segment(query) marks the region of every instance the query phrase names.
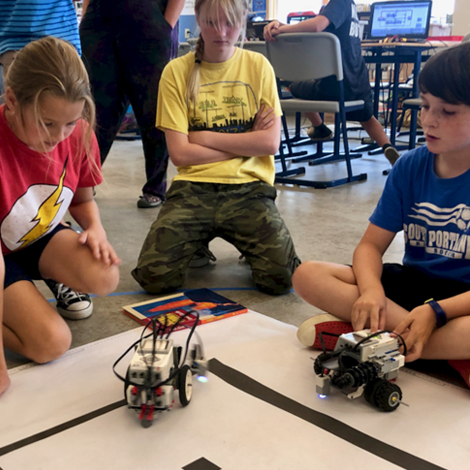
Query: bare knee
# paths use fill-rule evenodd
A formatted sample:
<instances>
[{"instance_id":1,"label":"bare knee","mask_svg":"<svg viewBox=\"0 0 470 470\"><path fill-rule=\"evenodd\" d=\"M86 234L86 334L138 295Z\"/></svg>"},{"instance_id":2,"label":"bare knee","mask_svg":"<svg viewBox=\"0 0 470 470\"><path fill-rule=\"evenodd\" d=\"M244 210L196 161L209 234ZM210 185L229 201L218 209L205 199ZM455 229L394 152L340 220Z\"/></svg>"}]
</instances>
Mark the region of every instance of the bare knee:
<instances>
[{"instance_id":1,"label":"bare knee","mask_svg":"<svg viewBox=\"0 0 470 470\"><path fill-rule=\"evenodd\" d=\"M81 291L85 292L95 294L99 296L105 296L115 291L118 285L119 281L119 270L117 266L112 266L105 268L101 269L94 273L85 280L87 286Z\"/></svg>"},{"instance_id":2,"label":"bare knee","mask_svg":"<svg viewBox=\"0 0 470 470\"><path fill-rule=\"evenodd\" d=\"M72 337L71 332L65 322L62 324L54 324L48 325L37 332L37 338L32 339L24 345L24 355L37 363L42 364L58 359L66 353L70 348Z\"/></svg>"},{"instance_id":3,"label":"bare knee","mask_svg":"<svg viewBox=\"0 0 470 470\"><path fill-rule=\"evenodd\" d=\"M293 275L292 280L294 290L298 295L304 299L308 298L310 302L312 298L319 287L318 283L328 274L327 266L325 263L317 261L305 261L296 270Z\"/></svg>"}]
</instances>

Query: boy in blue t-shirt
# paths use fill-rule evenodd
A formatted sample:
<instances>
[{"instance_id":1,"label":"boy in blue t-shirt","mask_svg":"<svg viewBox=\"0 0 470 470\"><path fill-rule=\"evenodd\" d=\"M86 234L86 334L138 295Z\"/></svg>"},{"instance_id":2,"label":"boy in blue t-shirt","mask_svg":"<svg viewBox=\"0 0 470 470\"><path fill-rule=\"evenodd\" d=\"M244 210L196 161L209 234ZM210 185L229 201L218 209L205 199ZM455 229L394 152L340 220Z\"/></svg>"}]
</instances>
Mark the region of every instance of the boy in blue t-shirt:
<instances>
[{"instance_id":1,"label":"boy in blue t-shirt","mask_svg":"<svg viewBox=\"0 0 470 470\"><path fill-rule=\"evenodd\" d=\"M352 267L313 261L303 263L294 274L293 282L296 292L308 302L334 315L320 315L307 320L298 330L299 341L308 346L321 347L318 335L321 331L343 333L368 327L374 332L378 330L392 330L404 337L408 350L406 361L419 359L447 359L470 387L470 191L470 95L470 42L445 50L429 59L418 78L422 101L422 124L427 146L416 149L401 157L391 172L380 200L370 219L370 223L354 254ZM403 229L405 237L405 253L402 264L383 264L382 257L397 233ZM326 339L328 348L334 348L337 339L330 336Z\"/></svg>"}]
</instances>

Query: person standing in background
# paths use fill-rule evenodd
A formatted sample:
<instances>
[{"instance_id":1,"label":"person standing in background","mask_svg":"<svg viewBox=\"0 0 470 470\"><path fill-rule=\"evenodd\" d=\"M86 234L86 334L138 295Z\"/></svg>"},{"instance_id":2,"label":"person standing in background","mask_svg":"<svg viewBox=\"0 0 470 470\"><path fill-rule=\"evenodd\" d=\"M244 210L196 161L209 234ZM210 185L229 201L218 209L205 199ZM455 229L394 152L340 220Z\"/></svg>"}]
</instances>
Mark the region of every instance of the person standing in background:
<instances>
[{"instance_id":1,"label":"person standing in background","mask_svg":"<svg viewBox=\"0 0 470 470\"><path fill-rule=\"evenodd\" d=\"M156 113L159 82L164 66L177 55L178 37L177 22L186 0L85 0L83 4L83 17L80 28L84 62L89 74L97 112L97 136L103 164L109 152L130 102L134 111L141 133L145 159L146 181L142 190L143 194L136 205L141 208L152 208L160 206L165 198L166 188L166 174L168 163L168 154L163 131L156 128Z\"/></svg>"},{"instance_id":2,"label":"person standing in background","mask_svg":"<svg viewBox=\"0 0 470 470\"><path fill-rule=\"evenodd\" d=\"M77 19L72 0L50 0L46 2L42 0L1 0L0 5L0 62L3 79L17 52L32 41L50 35L67 41L73 44L80 55L81 51Z\"/></svg>"}]
</instances>

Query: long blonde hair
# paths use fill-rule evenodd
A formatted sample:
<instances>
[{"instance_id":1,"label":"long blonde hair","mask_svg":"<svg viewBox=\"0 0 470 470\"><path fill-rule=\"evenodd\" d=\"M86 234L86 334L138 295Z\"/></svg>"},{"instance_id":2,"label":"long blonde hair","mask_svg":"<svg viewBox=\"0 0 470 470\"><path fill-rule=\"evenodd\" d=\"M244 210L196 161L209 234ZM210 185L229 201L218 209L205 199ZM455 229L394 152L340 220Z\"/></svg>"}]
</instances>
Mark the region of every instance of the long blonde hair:
<instances>
[{"instance_id":1,"label":"long blonde hair","mask_svg":"<svg viewBox=\"0 0 470 470\"><path fill-rule=\"evenodd\" d=\"M27 106L32 106L36 121L48 134L48 130L39 112L40 100L46 96L61 98L73 103L83 100L85 104L81 118L89 125L82 124L82 142L78 149L80 155L85 151L88 159L93 170L100 171L92 155L93 143L93 132L95 125L95 107L91 92L88 75L81 59L74 46L63 40L49 36L30 43L20 50L8 70L5 80L5 87L10 87L16 98L19 107L22 124L24 128L25 124L23 111Z\"/></svg>"},{"instance_id":2,"label":"long blonde hair","mask_svg":"<svg viewBox=\"0 0 470 470\"><path fill-rule=\"evenodd\" d=\"M240 25L240 41L244 40L246 25L245 18L248 4L246 0L196 0L195 5L196 18L200 18L201 11L204 6L208 15L215 12L215 17L211 19L218 28L220 23L218 16L218 8L220 5L231 25ZM195 107L200 86L200 67L204 52L204 41L201 35L199 35L194 52L195 57L195 61L188 78L186 95Z\"/></svg>"}]
</instances>

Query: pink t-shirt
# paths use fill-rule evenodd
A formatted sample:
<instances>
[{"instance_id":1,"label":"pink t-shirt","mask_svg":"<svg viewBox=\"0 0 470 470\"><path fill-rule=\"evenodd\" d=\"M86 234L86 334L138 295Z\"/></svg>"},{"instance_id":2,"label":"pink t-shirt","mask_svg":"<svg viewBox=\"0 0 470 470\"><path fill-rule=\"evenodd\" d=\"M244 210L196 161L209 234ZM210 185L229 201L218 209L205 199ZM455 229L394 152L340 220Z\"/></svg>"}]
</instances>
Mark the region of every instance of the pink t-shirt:
<instances>
[{"instance_id":1,"label":"pink t-shirt","mask_svg":"<svg viewBox=\"0 0 470 470\"><path fill-rule=\"evenodd\" d=\"M97 165L89 161L84 151L76 154L81 145L82 127L85 122L79 122L70 137L58 144L51 154L45 155L33 150L19 140L10 128L4 116L4 106L0 106L0 236L3 255L26 247L51 231L60 223L70 205L77 188L94 186L101 183L100 156L98 145L94 135L93 158Z\"/></svg>"}]
</instances>

